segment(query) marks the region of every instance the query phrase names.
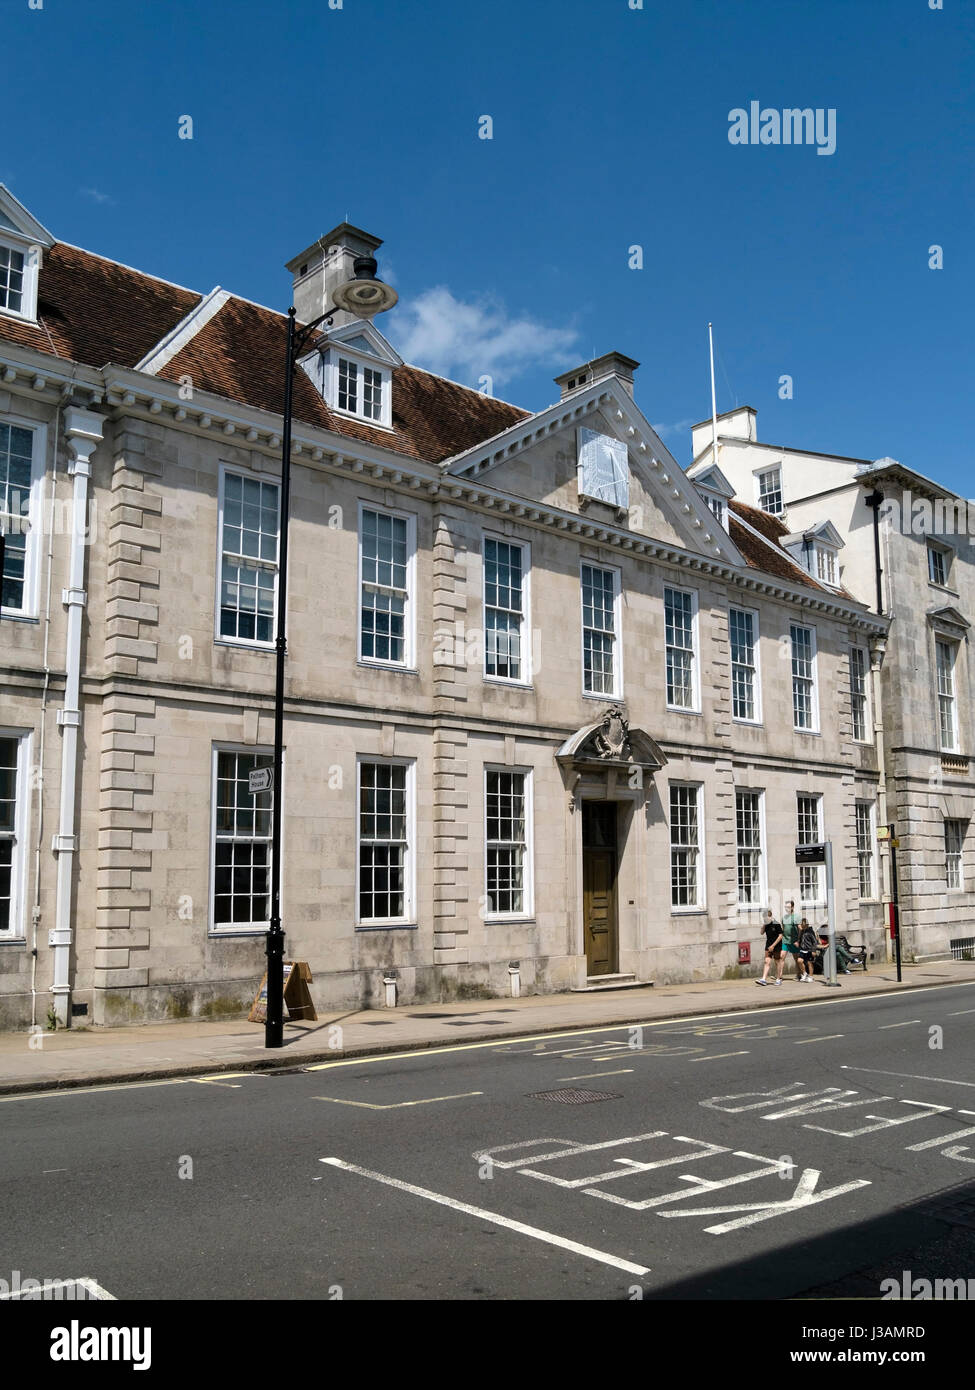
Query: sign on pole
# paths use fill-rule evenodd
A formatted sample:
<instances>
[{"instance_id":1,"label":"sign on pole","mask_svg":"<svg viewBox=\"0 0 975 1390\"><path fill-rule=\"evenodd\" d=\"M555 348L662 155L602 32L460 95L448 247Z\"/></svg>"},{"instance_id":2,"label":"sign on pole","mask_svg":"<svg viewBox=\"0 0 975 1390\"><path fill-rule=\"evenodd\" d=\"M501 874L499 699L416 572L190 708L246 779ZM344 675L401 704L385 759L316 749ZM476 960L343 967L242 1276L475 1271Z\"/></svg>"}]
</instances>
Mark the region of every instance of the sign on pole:
<instances>
[{"instance_id":1,"label":"sign on pole","mask_svg":"<svg viewBox=\"0 0 975 1390\"><path fill-rule=\"evenodd\" d=\"M248 790L252 796L270 791L273 785L273 768L258 768L248 772Z\"/></svg>"},{"instance_id":2,"label":"sign on pole","mask_svg":"<svg viewBox=\"0 0 975 1390\"><path fill-rule=\"evenodd\" d=\"M835 918L835 901L831 842L824 842L795 846L795 860L797 865L825 865L827 912L827 945L824 972L827 978L827 984L831 986L836 985Z\"/></svg>"}]
</instances>

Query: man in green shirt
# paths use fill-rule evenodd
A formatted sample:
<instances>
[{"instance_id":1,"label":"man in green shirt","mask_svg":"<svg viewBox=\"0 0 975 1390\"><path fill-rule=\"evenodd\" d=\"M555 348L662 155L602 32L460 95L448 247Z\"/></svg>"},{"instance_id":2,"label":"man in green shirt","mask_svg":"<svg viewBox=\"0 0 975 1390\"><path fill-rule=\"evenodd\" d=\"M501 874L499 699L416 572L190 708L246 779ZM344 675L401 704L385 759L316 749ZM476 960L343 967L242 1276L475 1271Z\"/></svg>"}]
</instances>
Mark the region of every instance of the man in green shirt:
<instances>
[{"instance_id":1,"label":"man in green shirt","mask_svg":"<svg viewBox=\"0 0 975 1390\"><path fill-rule=\"evenodd\" d=\"M801 979L803 974L799 960L797 934L800 919L795 912L795 905L793 900L787 900L786 905L786 912L782 920L782 949L785 957L794 963L797 980Z\"/></svg>"}]
</instances>

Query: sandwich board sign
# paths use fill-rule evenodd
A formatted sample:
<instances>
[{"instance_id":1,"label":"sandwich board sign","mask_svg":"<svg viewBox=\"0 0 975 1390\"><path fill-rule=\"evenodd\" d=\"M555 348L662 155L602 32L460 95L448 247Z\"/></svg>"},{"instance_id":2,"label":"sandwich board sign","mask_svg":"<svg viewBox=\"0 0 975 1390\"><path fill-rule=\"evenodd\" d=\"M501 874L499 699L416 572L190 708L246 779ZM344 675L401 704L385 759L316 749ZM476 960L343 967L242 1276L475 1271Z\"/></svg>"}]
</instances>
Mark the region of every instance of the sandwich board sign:
<instances>
[{"instance_id":1,"label":"sandwich board sign","mask_svg":"<svg viewBox=\"0 0 975 1390\"><path fill-rule=\"evenodd\" d=\"M313 980L308 963L301 961L283 961L284 977L283 998L287 1008L289 1021L296 1019L318 1020L307 984ZM248 1018L249 1022L266 1023L268 986L266 970Z\"/></svg>"}]
</instances>

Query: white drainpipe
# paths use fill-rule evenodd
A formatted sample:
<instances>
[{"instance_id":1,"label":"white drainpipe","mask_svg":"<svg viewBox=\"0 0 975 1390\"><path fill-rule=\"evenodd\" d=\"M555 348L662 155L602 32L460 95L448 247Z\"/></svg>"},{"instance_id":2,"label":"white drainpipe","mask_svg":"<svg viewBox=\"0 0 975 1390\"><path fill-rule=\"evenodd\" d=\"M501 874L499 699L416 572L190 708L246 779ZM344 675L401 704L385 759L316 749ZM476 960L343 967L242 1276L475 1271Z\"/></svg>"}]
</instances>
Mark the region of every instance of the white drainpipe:
<instances>
[{"instance_id":1,"label":"white drainpipe","mask_svg":"<svg viewBox=\"0 0 975 1390\"><path fill-rule=\"evenodd\" d=\"M57 718L62 731L61 788L59 826L51 847L57 857L57 891L55 925L49 932L49 944L54 950L53 986L54 1008L59 1027L69 1027L71 1012L70 960L72 939L72 895L74 856L77 847L76 818L78 744L81 720L80 701L82 615L86 599L84 583L90 457L103 437L103 417L80 408L70 407L64 411L65 435L71 455L67 472L73 479L73 505L68 584L61 594L67 615L65 664L66 678L64 705Z\"/></svg>"}]
</instances>

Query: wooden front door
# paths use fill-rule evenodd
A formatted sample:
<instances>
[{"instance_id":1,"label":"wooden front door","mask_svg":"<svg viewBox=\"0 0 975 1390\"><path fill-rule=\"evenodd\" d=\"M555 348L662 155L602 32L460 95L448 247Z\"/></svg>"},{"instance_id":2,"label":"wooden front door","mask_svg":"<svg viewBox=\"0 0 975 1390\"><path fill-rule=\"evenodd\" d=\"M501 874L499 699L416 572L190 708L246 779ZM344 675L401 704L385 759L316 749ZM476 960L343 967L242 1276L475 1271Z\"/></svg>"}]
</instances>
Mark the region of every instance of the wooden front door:
<instances>
[{"instance_id":1,"label":"wooden front door","mask_svg":"<svg viewBox=\"0 0 975 1390\"><path fill-rule=\"evenodd\" d=\"M588 976L615 974L618 968L618 956L616 902L617 855L616 825L617 808L615 803L583 801L583 904L585 945Z\"/></svg>"}]
</instances>

